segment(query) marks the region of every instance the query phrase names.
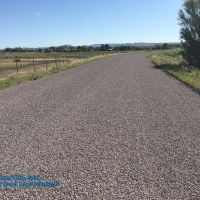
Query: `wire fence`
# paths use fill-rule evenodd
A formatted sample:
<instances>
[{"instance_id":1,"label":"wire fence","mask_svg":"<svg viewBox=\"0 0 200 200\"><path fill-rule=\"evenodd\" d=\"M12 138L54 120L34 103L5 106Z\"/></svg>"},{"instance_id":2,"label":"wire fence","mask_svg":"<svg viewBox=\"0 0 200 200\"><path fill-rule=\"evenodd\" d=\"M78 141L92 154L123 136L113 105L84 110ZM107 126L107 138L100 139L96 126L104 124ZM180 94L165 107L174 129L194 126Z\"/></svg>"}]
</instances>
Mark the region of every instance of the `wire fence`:
<instances>
[{"instance_id":1,"label":"wire fence","mask_svg":"<svg viewBox=\"0 0 200 200\"><path fill-rule=\"evenodd\" d=\"M0 79L8 77L10 75L17 75L29 73L34 73L43 70L47 70L54 67L57 67L76 62L77 58L60 57L57 57L53 58L27 58L3 59L0 60Z\"/></svg>"},{"instance_id":2,"label":"wire fence","mask_svg":"<svg viewBox=\"0 0 200 200\"><path fill-rule=\"evenodd\" d=\"M0 79L4 79L10 76L15 75L20 75L32 73L35 73L39 71L46 71L50 69L51 68L56 68L65 65L78 63L84 60L96 57L103 56L108 55L106 54L111 54L111 52L99 52L93 51L95 52L85 52L63 53L52 53L47 55L44 53L32 53L27 52L23 53L0 53Z\"/></svg>"}]
</instances>

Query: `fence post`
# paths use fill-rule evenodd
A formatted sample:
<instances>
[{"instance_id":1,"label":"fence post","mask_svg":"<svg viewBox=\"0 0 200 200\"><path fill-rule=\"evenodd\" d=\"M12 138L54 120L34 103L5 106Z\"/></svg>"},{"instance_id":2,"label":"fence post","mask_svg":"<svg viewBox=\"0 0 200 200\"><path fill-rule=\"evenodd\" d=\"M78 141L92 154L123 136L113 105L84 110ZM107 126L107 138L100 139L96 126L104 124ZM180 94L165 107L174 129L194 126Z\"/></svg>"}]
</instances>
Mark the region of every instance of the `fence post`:
<instances>
[{"instance_id":1,"label":"fence post","mask_svg":"<svg viewBox=\"0 0 200 200\"><path fill-rule=\"evenodd\" d=\"M45 59L46 65L46 70L47 72L48 68L47 58Z\"/></svg>"},{"instance_id":2,"label":"fence post","mask_svg":"<svg viewBox=\"0 0 200 200\"><path fill-rule=\"evenodd\" d=\"M16 59L16 64L17 76L18 74L19 69L18 66L18 61Z\"/></svg>"},{"instance_id":3,"label":"fence post","mask_svg":"<svg viewBox=\"0 0 200 200\"><path fill-rule=\"evenodd\" d=\"M34 72L36 72L35 63L35 59L33 57L33 64Z\"/></svg>"},{"instance_id":4,"label":"fence post","mask_svg":"<svg viewBox=\"0 0 200 200\"><path fill-rule=\"evenodd\" d=\"M57 68L57 59L55 57L56 66Z\"/></svg>"}]
</instances>

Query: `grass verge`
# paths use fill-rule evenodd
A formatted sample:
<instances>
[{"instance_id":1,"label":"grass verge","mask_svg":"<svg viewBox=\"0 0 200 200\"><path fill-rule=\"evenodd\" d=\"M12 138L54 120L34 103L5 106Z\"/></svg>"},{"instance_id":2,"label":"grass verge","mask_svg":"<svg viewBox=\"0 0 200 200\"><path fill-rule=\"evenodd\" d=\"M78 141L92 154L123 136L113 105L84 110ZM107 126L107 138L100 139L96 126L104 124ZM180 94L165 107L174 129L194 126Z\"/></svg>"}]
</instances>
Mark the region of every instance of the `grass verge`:
<instances>
[{"instance_id":1,"label":"grass verge","mask_svg":"<svg viewBox=\"0 0 200 200\"><path fill-rule=\"evenodd\" d=\"M189 86L199 92L200 92L200 70L193 68L193 69L186 67L183 63L181 55L181 51L178 49L176 50L156 51L149 54L149 57L154 65L155 65L155 67L160 69L175 77L177 79L181 81L185 84Z\"/></svg>"},{"instance_id":2,"label":"grass verge","mask_svg":"<svg viewBox=\"0 0 200 200\"><path fill-rule=\"evenodd\" d=\"M0 90L10 87L29 81L33 81L45 76L46 76L63 71L69 69L79 66L79 65L88 63L102 58L108 57L112 55L117 55L115 54L108 54L110 55L97 56L85 59L82 59L78 60L74 63L72 63L61 66L49 68L48 70L44 70L32 73L26 74L11 75L8 77L2 80L0 80Z\"/></svg>"}]
</instances>

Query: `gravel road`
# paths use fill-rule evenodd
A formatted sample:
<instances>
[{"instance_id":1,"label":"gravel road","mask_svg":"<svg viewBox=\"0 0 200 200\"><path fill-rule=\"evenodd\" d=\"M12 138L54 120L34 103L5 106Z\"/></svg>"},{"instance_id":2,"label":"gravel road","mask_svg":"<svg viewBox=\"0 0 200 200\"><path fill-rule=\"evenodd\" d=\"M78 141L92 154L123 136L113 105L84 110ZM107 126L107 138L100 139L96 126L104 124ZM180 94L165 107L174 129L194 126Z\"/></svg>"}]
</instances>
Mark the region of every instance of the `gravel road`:
<instances>
[{"instance_id":1,"label":"gravel road","mask_svg":"<svg viewBox=\"0 0 200 200\"><path fill-rule=\"evenodd\" d=\"M87 64L31 82L19 85L12 88L0 91L0 176L17 175L38 175L46 181L59 181L63 186L56 188L0 188L0 199L55 200L163 200L200 200L200 97L175 79L152 67L145 53L134 53L123 55L113 56Z\"/></svg>"}]
</instances>

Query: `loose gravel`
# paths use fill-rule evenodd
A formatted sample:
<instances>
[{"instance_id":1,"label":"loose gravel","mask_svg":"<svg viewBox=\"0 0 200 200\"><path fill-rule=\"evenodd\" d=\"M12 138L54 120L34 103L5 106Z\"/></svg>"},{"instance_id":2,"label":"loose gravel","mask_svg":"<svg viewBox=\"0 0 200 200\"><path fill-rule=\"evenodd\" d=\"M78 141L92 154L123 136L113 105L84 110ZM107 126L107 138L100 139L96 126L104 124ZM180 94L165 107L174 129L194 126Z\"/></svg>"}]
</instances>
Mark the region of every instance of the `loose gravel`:
<instances>
[{"instance_id":1,"label":"loose gravel","mask_svg":"<svg viewBox=\"0 0 200 200\"><path fill-rule=\"evenodd\" d=\"M63 185L58 188L0 188L0 199L55 200L155 200L200 200L200 96L195 93L178 81L151 65L145 53L134 53L132 54L114 56L87 64L31 82L19 85L12 88L0 91L0 175L33 175L43 177L45 181L58 181Z\"/></svg>"}]
</instances>

